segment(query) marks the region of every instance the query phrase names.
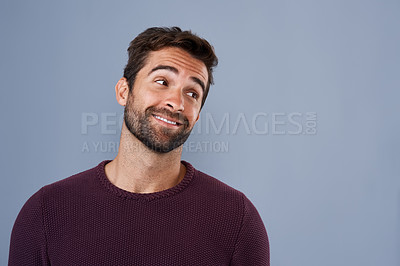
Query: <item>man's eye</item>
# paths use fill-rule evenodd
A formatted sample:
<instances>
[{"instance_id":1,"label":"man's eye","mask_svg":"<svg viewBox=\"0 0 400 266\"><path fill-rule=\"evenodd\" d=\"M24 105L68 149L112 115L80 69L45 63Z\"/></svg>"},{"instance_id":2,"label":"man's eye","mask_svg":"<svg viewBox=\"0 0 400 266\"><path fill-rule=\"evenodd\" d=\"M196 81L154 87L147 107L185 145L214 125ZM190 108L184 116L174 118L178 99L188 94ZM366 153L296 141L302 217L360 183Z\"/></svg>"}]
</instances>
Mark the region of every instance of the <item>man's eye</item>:
<instances>
[{"instance_id":1,"label":"man's eye","mask_svg":"<svg viewBox=\"0 0 400 266\"><path fill-rule=\"evenodd\" d=\"M166 86L168 85L166 81L164 80L156 80L155 82L161 85Z\"/></svg>"},{"instance_id":2,"label":"man's eye","mask_svg":"<svg viewBox=\"0 0 400 266\"><path fill-rule=\"evenodd\" d=\"M194 98L195 99L199 98L198 97L198 94L194 92L188 92L187 95L189 95L189 96Z\"/></svg>"}]
</instances>

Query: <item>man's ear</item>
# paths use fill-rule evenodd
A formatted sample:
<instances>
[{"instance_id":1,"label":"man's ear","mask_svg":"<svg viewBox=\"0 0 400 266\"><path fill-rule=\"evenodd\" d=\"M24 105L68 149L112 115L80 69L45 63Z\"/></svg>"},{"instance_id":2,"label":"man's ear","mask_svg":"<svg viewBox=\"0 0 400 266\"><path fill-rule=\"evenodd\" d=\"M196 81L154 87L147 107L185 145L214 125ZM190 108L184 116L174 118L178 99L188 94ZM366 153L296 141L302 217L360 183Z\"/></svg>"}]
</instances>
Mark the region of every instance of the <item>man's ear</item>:
<instances>
[{"instance_id":1,"label":"man's ear","mask_svg":"<svg viewBox=\"0 0 400 266\"><path fill-rule=\"evenodd\" d=\"M115 87L116 97L117 101L121 106L125 106L127 102L129 92L129 88L128 83L125 77L122 77L117 83Z\"/></svg>"},{"instance_id":2,"label":"man's ear","mask_svg":"<svg viewBox=\"0 0 400 266\"><path fill-rule=\"evenodd\" d=\"M197 122L198 121L200 116L200 115L200 111L195 121L196 124Z\"/></svg>"}]
</instances>

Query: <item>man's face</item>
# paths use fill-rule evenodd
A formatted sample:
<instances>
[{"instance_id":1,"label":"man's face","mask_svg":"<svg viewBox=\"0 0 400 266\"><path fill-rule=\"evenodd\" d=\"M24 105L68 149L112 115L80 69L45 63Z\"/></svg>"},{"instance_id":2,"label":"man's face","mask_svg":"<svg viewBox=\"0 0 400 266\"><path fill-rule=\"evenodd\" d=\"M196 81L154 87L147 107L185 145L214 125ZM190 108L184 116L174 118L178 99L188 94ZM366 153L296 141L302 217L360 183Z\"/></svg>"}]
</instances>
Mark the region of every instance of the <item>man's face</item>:
<instances>
[{"instance_id":1,"label":"man's face","mask_svg":"<svg viewBox=\"0 0 400 266\"><path fill-rule=\"evenodd\" d=\"M124 113L124 119L128 130L150 149L162 153L168 152L180 146L185 142L198 119L205 87L208 80L208 76L206 67L202 61L194 58L188 53L180 48L169 47L156 51L150 52L148 57L144 66L138 73L136 77L132 92L129 94Z\"/></svg>"}]
</instances>

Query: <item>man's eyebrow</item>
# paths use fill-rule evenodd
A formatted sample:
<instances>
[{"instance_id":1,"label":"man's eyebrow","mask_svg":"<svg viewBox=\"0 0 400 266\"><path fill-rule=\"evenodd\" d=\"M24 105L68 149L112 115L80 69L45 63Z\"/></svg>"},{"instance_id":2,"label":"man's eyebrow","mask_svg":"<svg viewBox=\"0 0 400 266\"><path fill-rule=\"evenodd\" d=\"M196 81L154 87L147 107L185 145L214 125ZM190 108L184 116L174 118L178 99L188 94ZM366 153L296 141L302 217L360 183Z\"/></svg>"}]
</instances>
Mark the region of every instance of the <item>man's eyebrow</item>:
<instances>
[{"instance_id":1,"label":"man's eyebrow","mask_svg":"<svg viewBox=\"0 0 400 266\"><path fill-rule=\"evenodd\" d=\"M196 83L198 83L201 87L204 94L205 89L205 85L204 84L201 80L196 77L191 77L192 80Z\"/></svg>"},{"instance_id":2,"label":"man's eyebrow","mask_svg":"<svg viewBox=\"0 0 400 266\"><path fill-rule=\"evenodd\" d=\"M174 72L176 74L180 73L179 72L177 68L171 66L165 65L159 65L155 67L147 74L149 75L154 72L158 70L168 70ZM195 77L191 77L192 80L196 83L202 88L203 92L205 91L205 86L204 82L199 79L200 78Z\"/></svg>"},{"instance_id":3,"label":"man's eyebrow","mask_svg":"<svg viewBox=\"0 0 400 266\"><path fill-rule=\"evenodd\" d=\"M155 67L147 74L149 75L153 72L159 70L168 70L174 72L176 74L180 73L179 72L178 69L177 69L174 67L166 65L159 65Z\"/></svg>"}]
</instances>

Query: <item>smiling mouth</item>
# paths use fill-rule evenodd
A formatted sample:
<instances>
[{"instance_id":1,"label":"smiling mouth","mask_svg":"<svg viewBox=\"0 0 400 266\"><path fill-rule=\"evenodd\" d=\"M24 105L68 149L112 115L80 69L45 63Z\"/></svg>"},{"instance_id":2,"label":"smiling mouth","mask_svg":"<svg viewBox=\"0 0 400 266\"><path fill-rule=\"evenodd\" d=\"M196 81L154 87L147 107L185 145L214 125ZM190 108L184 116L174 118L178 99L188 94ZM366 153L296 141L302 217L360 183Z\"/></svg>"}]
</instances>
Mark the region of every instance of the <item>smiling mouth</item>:
<instances>
[{"instance_id":1,"label":"smiling mouth","mask_svg":"<svg viewBox=\"0 0 400 266\"><path fill-rule=\"evenodd\" d=\"M181 125L181 123L173 121L167 119L157 115L154 115L152 116L159 120L167 123L172 125L179 126Z\"/></svg>"}]
</instances>

